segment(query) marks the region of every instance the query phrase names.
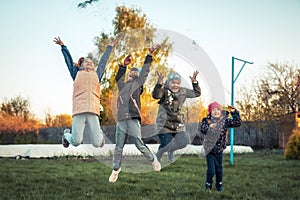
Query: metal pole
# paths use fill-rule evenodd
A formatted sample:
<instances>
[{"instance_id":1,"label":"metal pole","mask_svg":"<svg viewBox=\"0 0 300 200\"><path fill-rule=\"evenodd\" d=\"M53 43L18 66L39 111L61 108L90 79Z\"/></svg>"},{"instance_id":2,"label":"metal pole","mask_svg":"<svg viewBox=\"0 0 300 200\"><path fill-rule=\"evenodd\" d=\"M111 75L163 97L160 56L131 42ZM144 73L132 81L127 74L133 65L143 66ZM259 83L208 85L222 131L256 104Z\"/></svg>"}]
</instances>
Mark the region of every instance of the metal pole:
<instances>
[{"instance_id":1,"label":"metal pole","mask_svg":"<svg viewBox=\"0 0 300 200\"><path fill-rule=\"evenodd\" d=\"M253 64L253 62L249 62L238 58L232 57L232 71L231 88L231 106L234 106L234 84L237 79L239 76L244 67L247 63L249 64ZM233 147L234 141L234 128L230 128L230 164L233 165L234 163L234 151ZM244 63L240 70L239 71L236 77L234 77L234 60L236 60L240 61Z\"/></svg>"},{"instance_id":2,"label":"metal pole","mask_svg":"<svg viewBox=\"0 0 300 200\"><path fill-rule=\"evenodd\" d=\"M234 130L232 127L230 130L230 164L233 165L234 163L234 152L233 148L234 140ZM232 71L231 88L231 106L234 106L234 59L236 58L232 57Z\"/></svg>"}]
</instances>

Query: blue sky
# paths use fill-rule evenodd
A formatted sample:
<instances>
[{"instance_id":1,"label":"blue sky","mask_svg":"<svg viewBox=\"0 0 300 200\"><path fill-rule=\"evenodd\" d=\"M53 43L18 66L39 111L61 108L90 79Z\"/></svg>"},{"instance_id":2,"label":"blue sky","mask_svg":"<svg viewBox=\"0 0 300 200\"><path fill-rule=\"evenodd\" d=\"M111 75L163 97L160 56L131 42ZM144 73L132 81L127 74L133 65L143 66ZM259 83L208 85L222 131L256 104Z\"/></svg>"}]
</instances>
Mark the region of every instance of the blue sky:
<instances>
[{"instance_id":1,"label":"blue sky","mask_svg":"<svg viewBox=\"0 0 300 200\"><path fill-rule=\"evenodd\" d=\"M167 0L161 1L157 0L145 1L138 0L124 1L116 1L102 0L82 10L76 7L82 0L55 0L49 1L43 0L39 1L29 0L0 1L0 11L1 15L0 22L1 29L0 46L1 65L0 82L0 101L20 95L30 100L32 112L41 118L49 111L53 114L66 113L71 114L72 86L72 80L64 63L59 46L55 45L53 41L54 37L60 36L70 50L74 60L94 50L93 38L103 31L107 33L112 31L112 21L115 15L115 9L117 5L135 6L142 9L152 24L157 28L173 30L195 40L207 53L215 64L222 79L229 102L230 96L231 66L231 57L233 56L255 62L254 64L245 67L236 84L237 87L244 84L250 84L252 79L260 75L259 70L269 62L288 62L300 65L300 0L228 0L224 1L218 0L201 0L173 1Z\"/></svg>"}]
</instances>

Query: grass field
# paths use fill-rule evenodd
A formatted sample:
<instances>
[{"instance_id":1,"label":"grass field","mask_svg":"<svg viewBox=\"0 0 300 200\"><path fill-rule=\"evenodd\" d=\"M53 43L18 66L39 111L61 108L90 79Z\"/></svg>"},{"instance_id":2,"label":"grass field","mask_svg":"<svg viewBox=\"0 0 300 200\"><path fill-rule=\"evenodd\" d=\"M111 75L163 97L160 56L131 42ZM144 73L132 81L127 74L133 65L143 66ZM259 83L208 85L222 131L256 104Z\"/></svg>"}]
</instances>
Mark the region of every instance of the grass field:
<instances>
[{"instance_id":1,"label":"grass field","mask_svg":"<svg viewBox=\"0 0 300 200\"><path fill-rule=\"evenodd\" d=\"M260 199L300 199L300 160L284 160L282 151L259 151L251 154L235 154L235 166L229 165L229 155L225 153L223 162L224 174L223 178L224 192L219 193L213 189L211 193L204 190L206 168L205 159L195 155L186 155L179 158L175 163L163 168L161 172L135 173L121 172L118 181L114 184L108 183L108 178L112 169L95 159L78 159L72 158L16 160L11 158L0 158L0 178L1 182L0 191L0 199L116 199L129 200L142 199Z\"/></svg>"}]
</instances>

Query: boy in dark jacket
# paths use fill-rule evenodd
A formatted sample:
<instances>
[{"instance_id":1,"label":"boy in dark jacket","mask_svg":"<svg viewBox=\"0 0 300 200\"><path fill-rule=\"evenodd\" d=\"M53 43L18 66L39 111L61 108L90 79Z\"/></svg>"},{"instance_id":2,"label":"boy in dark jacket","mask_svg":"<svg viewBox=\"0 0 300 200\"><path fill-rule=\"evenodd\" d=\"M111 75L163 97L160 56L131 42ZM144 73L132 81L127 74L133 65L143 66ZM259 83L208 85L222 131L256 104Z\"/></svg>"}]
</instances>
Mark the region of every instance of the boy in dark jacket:
<instances>
[{"instance_id":1,"label":"boy in dark jacket","mask_svg":"<svg viewBox=\"0 0 300 200\"><path fill-rule=\"evenodd\" d=\"M233 107L229 105L229 109L231 114L231 118L228 117L229 112L223 110L220 104L216 102L212 102L208 107L209 115L205 118L203 118L201 126L201 132L206 135L204 142L204 148L206 155L207 170L206 177L206 182L205 186L206 190L211 190L213 181L213 177L216 173L216 187L217 191L223 191L222 182L222 160L223 156L222 153L226 146L226 133L228 128L233 127L239 127L241 124L241 119L238 111Z\"/></svg>"},{"instance_id":2,"label":"boy in dark jacket","mask_svg":"<svg viewBox=\"0 0 300 200\"><path fill-rule=\"evenodd\" d=\"M152 60L152 54L155 50L159 48L159 45L155 45L155 46L149 49L149 53L146 57L145 61L140 73L138 68L132 68L128 74L128 78L127 82L124 82L127 67L131 62L131 55L127 56L124 61L124 65L120 66L116 76L117 86L118 84L119 94L117 103L118 111L118 120L116 128L116 143L114 151L113 164L113 169L110 177L109 178L109 182L113 183L117 181L118 175L121 170L122 154L126 139L128 135L132 136L135 144L139 151L145 156L148 161L152 163L153 169L155 171L160 171L161 167L154 154L147 147L142 140L141 135L141 127L140 96L142 92L142 87L147 78L149 73Z\"/></svg>"},{"instance_id":3,"label":"boy in dark jacket","mask_svg":"<svg viewBox=\"0 0 300 200\"><path fill-rule=\"evenodd\" d=\"M163 153L168 152L168 157L170 162L174 161L173 151L183 148L188 144L188 139L186 135L182 107L187 97L188 98L193 98L201 96L201 90L196 79L199 71L195 71L192 77L190 77L192 82L193 90L181 87L181 76L177 72L173 72L168 75L168 79L163 87L163 77L161 73L156 72L158 76L158 81L154 89L152 94L153 98L158 99L159 108L157 116L156 123L160 145L156 155L159 161L162 157Z\"/></svg>"}]
</instances>

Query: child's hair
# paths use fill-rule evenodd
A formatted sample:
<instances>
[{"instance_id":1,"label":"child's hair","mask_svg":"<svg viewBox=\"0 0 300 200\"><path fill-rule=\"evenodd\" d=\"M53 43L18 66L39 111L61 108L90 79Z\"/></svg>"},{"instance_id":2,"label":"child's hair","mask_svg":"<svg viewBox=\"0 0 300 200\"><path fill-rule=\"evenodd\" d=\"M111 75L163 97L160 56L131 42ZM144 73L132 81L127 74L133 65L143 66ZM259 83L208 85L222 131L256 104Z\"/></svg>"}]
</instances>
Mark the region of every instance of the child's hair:
<instances>
[{"instance_id":1,"label":"child's hair","mask_svg":"<svg viewBox=\"0 0 300 200\"><path fill-rule=\"evenodd\" d=\"M77 67L80 67L83 62L85 58L84 57L80 57L77 63L75 63L73 64Z\"/></svg>"}]
</instances>

